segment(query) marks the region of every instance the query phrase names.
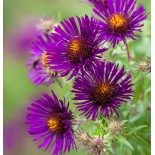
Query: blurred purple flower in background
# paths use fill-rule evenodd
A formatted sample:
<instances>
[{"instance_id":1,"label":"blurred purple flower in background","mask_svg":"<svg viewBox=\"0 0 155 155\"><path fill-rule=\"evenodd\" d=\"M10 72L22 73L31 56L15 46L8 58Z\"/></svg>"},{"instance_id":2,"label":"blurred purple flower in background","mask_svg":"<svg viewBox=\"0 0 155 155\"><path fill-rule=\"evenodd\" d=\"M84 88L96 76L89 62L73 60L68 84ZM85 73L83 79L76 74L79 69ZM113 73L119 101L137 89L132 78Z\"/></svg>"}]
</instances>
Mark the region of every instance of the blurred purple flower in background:
<instances>
[{"instance_id":1,"label":"blurred purple flower in background","mask_svg":"<svg viewBox=\"0 0 155 155\"><path fill-rule=\"evenodd\" d=\"M75 100L79 101L76 104L79 111L83 111L82 115L83 114L85 114L86 118L88 118L92 116L92 120L95 120L98 116L98 114L100 114L104 113L105 117L112 115L113 111L119 116L117 109L120 105L123 102L127 102L132 96L133 91L130 87L134 84L131 84L131 75L125 76L127 77L124 76L126 72L125 71L123 66L119 71L118 66L113 63L107 63L103 62L98 64L96 67L94 67L84 75L81 74L76 78L74 83L72 92L76 93L75 94L74 100Z\"/></svg>"},{"instance_id":2,"label":"blurred purple flower in background","mask_svg":"<svg viewBox=\"0 0 155 155\"><path fill-rule=\"evenodd\" d=\"M25 110L21 109L21 111L16 114L18 115L14 115L13 118L12 118L4 124L4 135L3 133L4 137L3 136L4 144L4 154L7 155L14 155L18 153L20 153L20 152L23 148L27 138L26 139L27 135L26 131L25 116Z\"/></svg>"},{"instance_id":3,"label":"blurred purple flower in background","mask_svg":"<svg viewBox=\"0 0 155 155\"><path fill-rule=\"evenodd\" d=\"M13 27L8 34L5 35L4 44L5 48L12 54L16 53L24 57L28 55L28 52L31 48L31 43L35 41L37 36L44 34L49 34L47 33L53 32L54 28L57 24L57 22L55 18L53 17L43 16L45 17L31 17L27 16L29 17L24 17L24 21L23 19L17 22L19 23Z\"/></svg>"},{"instance_id":4,"label":"blurred purple flower in background","mask_svg":"<svg viewBox=\"0 0 155 155\"><path fill-rule=\"evenodd\" d=\"M28 111L27 118L27 123L29 126L28 131L33 138L34 136L34 141L42 139L44 141L39 145L39 149L40 148L44 147L47 151L51 151L54 155L61 154L67 151L70 151L71 148L75 148L74 135L73 128L72 130L73 115L71 111L69 109L69 103L67 104L65 103L65 99L64 97L64 101L58 99L52 90L52 97L47 94L43 94L43 98L39 99L32 103L30 107L28 107L29 113Z\"/></svg>"},{"instance_id":5,"label":"blurred purple flower in background","mask_svg":"<svg viewBox=\"0 0 155 155\"><path fill-rule=\"evenodd\" d=\"M25 55L30 48L31 46L32 41L34 41L36 36L39 35L39 31L37 30L35 26L38 21L38 17L25 17L24 20L19 21L17 25L11 29L13 30L8 34L6 42L8 47L7 47L9 51L14 52L18 52L18 54Z\"/></svg>"}]
</instances>

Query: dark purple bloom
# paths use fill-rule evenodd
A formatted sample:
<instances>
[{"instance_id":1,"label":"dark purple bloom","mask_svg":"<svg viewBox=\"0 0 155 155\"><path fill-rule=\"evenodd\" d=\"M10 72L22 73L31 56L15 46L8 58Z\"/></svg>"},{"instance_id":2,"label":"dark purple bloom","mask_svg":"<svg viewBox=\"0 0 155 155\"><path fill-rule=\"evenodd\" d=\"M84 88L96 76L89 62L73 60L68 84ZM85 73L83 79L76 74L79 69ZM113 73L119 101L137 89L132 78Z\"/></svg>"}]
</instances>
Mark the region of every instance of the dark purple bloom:
<instances>
[{"instance_id":1,"label":"dark purple bloom","mask_svg":"<svg viewBox=\"0 0 155 155\"><path fill-rule=\"evenodd\" d=\"M28 107L29 112L27 115L27 124L29 125L28 132L34 137L34 141L43 139L42 140L44 141L39 145L39 149L40 148L44 147L47 151L51 151L54 155L61 154L67 151L70 151L71 148L75 148L75 143L73 138L74 134L72 127L73 117L72 113L68 108L70 103L66 104L65 102L65 98L64 101L58 99L52 90L52 97L47 94L43 94L43 98L40 99L32 103L30 107Z\"/></svg>"},{"instance_id":2,"label":"dark purple bloom","mask_svg":"<svg viewBox=\"0 0 155 155\"><path fill-rule=\"evenodd\" d=\"M96 67L94 67L84 75L80 74L79 75L75 80L73 87L73 91L71 91L75 93L74 101L75 100L79 101L76 104L79 111L83 111L82 115L83 114L85 114L86 118L88 118L92 115L92 120L96 119L98 115L104 113L105 117L112 115L113 111L119 116L117 109L120 105L123 102L127 102L127 100L131 98L133 90L132 91L131 86L134 84L131 84L131 77L130 75L126 76L124 76L126 72L125 71L123 66L119 71L118 66L119 65L114 65L116 64L110 62L106 63L107 62L103 62L98 64Z\"/></svg>"},{"instance_id":3,"label":"dark purple bloom","mask_svg":"<svg viewBox=\"0 0 155 155\"><path fill-rule=\"evenodd\" d=\"M33 43L32 47L30 51L31 55L31 59L28 62L27 66L30 66L29 72L29 76L33 83L35 83L37 85L43 84L44 85L49 85L54 82L57 78L58 76L58 72L49 68L51 67L47 64L46 64L48 57L46 50L46 44L49 42L51 42L51 38L47 35L43 35L45 36L38 36L37 40L33 42Z\"/></svg>"},{"instance_id":4,"label":"dark purple bloom","mask_svg":"<svg viewBox=\"0 0 155 155\"><path fill-rule=\"evenodd\" d=\"M147 16L144 8L140 3L137 7L136 4L136 0L106 0L106 7L102 0L89 0L92 3L94 1L94 6L93 10L99 21L101 33L101 35L105 36L105 40L111 42L113 46L113 47L121 41L125 42L126 37L130 38L135 40L136 37L140 37L134 33L137 31L137 32L141 32L141 27L145 24L141 24L142 21L146 19ZM96 6L95 2L98 1L98 3Z\"/></svg>"},{"instance_id":5,"label":"dark purple bloom","mask_svg":"<svg viewBox=\"0 0 155 155\"><path fill-rule=\"evenodd\" d=\"M86 14L86 16L81 18L77 17L77 24L76 22L74 18L74 17L69 18L69 20L64 20L66 21L61 22L62 27L59 26L55 27L55 33L51 34L54 41L54 44L49 44L48 48L48 52L49 58L48 64L50 64L52 68L59 71L61 75L61 76L65 76L71 74L69 79L70 79L74 76L76 76L79 71L83 72L87 70L96 63L100 57L99 54L106 51L108 49L104 48L100 48L101 43L103 40L103 36L98 37L99 27L96 20L92 17L93 18L89 18Z\"/></svg>"}]
</instances>

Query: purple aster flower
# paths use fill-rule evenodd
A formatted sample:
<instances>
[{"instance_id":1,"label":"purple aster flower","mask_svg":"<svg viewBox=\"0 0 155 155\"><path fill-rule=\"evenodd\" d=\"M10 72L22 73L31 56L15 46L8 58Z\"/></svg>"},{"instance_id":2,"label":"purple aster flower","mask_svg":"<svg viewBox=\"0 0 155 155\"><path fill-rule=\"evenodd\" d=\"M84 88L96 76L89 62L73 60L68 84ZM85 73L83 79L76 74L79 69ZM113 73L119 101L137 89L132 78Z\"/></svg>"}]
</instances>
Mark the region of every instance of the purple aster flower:
<instances>
[{"instance_id":1,"label":"purple aster flower","mask_svg":"<svg viewBox=\"0 0 155 155\"><path fill-rule=\"evenodd\" d=\"M58 72L49 68L51 67L47 64L46 64L48 57L46 50L46 44L49 42L51 42L51 38L47 35L43 35L45 36L38 36L37 40L35 42L34 41L30 52L31 54L31 58L28 62L27 66L30 66L29 72L29 76L33 83L35 83L37 85L43 84L44 85L49 85L55 81L58 77Z\"/></svg>"},{"instance_id":2,"label":"purple aster flower","mask_svg":"<svg viewBox=\"0 0 155 155\"><path fill-rule=\"evenodd\" d=\"M101 33L101 35L105 36L105 40L111 42L113 46L113 47L121 41L126 42L126 37L130 38L134 40L135 40L136 37L140 37L134 33L137 31L137 32L141 32L141 27L145 24L141 24L142 21L146 19L147 16L144 8L140 3L136 8L136 0L106 0L106 7L102 0L89 0L92 4L94 2L94 6L93 10L99 21ZM98 5L96 5L96 2L98 1Z\"/></svg>"},{"instance_id":3,"label":"purple aster flower","mask_svg":"<svg viewBox=\"0 0 155 155\"><path fill-rule=\"evenodd\" d=\"M34 137L34 141L43 139L42 140L44 141L39 145L39 148L45 147L44 148L49 151L52 151L54 155L61 154L67 151L68 150L69 152L71 148L75 148L75 144L73 136L74 136L74 133L72 128L73 116L72 112L68 109L70 103L66 104L65 102L65 98L64 101L58 99L52 90L52 97L47 94L43 94L43 98L40 99L32 103L30 107L28 107L29 112L27 115L27 124L29 125L28 132Z\"/></svg>"},{"instance_id":4,"label":"purple aster flower","mask_svg":"<svg viewBox=\"0 0 155 155\"><path fill-rule=\"evenodd\" d=\"M74 76L76 76L78 72L83 72L87 70L92 66L96 64L96 63L100 57L99 54L106 51L108 49L104 48L100 48L101 43L103 40L103 36L98 36L99 28L99 27L96 20L92 17L90 18L86 15L84 15L86 16L81 18L77 17L77 24L76 22L74 18L74 17L69 18L69 20L64 20L66 21L61 22L62 27L59 26L55 27L55 33L52 34L52 39L53 37L54 42L53 44L49 44L47 52L48 52L49 58L47 63L51 65L51 69L52 68L59 71L61 75L61 76L65 76L71 74L69 78L70 79Z\"/></svg>"},{"instance_id":5,"label":"purple aster flower","mask_svg":"<svg viewBox=\"0 0 155 155\"><path fill-rule=\"evenodd\" d=\"M75 94L74 100L78 100L78 103L74 103L76 104L79 111L83 111L82 115L83 114L85 114L86 118L88 118L92 115L92 121L96 119L98 115L104 113L105 117L112 115L113 111L119 116L117 109L123 101L124 102L125 102L133 96L132 94L133 90L132 91L131 86L134 84L131 84L131 77L130 75L126 76L124 76L126 72L125 71L123 66L119 71L118 66L119 65L114 65L116 64L110 62L106 63L107 62L97 63L99 64L95 67L94 67L84 75L81 74L76 78L74 83L72 92L76 93Z\"/></svg>"}]
</instances>

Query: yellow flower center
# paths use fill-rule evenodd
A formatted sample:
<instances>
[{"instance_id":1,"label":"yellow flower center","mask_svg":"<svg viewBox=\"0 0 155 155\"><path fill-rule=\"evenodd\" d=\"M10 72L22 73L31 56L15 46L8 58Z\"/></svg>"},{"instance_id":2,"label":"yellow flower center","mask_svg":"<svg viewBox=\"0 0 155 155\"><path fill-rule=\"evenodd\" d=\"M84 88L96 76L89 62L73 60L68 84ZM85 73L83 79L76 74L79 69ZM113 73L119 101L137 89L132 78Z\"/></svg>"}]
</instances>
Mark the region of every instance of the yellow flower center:
<instances>
[{"instance_id":1,"label":"yellow flower center","mask_svg":"<svg viewBox=\"0 0 155 155\"><path fill-rule=\"evenodd\" d=\"M100 80L102 81L97 82L96 86L93 87L95 88L93 88L90 96L93 101L97 104L105 104L105 105L109 103L109 101L113 99L115 96L115 94L117 90L114 85L108 82L107 80L107 82Z\"/></svg>"},{"instance_id":2,"label":"yellow flower center","mask_svg":"<svg viewBox=\"0 0 155 155\"><path fill-rule=\"evenodd\" d=\"M60 126L59 127L60 123L59 120L54 118L53 119L49 119L48 122L48 126L51 131L54 132L58 130Z\"/></svg>"},{"instance_id":3,"label":"yellow flower center","mask_svg":"<svg viewBox=\"0 0 155 155\"><path fill-rule=\"evenodd\" d=\"M117 14L114 14L109 17L109 23L111 30L115 33L124 33L128 30L129 26L129 23L127 17L123 14L119 13L115 13Z\"/></svg>"},{"instance_id":4,"label":"yellow flower center","mask_svg":"<svg viewBox=\"0 0 155 155\"><path fill-rule=\"evenodd\" d=\"M92 53L91 54L91 50L88 47L87 41L84 39L80 37L75 37L73 38L68 42L67 49L66 53L68 58L71 60L69 61L75 62L79 62L81 61L80 59L81 57L82 61L87 59L88 58L90 57Z\"/></svg>"},{"instance_id":5,"label":"yellow flower center","mask_svg":"<svg viewBox=\"0 0 155 155\"><path fill-rule=\"evenodd\" d=\"M42 65L43 67L47 67L48 66L47 63L48 57L46 53L46 51L42 56Z\"/></svg>"},{"instance_id":6,"label":"yellow flower center","mask_svg":"<svg viewBox=\"0 0 155 155\"><path fill-rule=\"evenodd\" d=\"M123 26L126 21L124 17L120 14L114 14L110 19L110 23L112 26L117 28Z\"/></svg>"},{"instance_id":7,"label":"yellow flower center","mask_svg":"<svg viewBox=\"0 0 155 155\"><path fill-rule=\"evenodd\" d=\"M72 41L69 48L70 48L71 51L75 53L79 51L80 49L80 44L79 40L72 40Z\"/></svg>"},{"instance_id":8,"label":"yellow flower center","mask_svg":"<svg viewBox=\"0 0 155 155\"><path fill-rule=\"evenodd\" d=\"M110 87L108 84L104 83L100 86L99 91L103 94L105 94L109 92L111 88Z\"/></svg>"}]
</instances>

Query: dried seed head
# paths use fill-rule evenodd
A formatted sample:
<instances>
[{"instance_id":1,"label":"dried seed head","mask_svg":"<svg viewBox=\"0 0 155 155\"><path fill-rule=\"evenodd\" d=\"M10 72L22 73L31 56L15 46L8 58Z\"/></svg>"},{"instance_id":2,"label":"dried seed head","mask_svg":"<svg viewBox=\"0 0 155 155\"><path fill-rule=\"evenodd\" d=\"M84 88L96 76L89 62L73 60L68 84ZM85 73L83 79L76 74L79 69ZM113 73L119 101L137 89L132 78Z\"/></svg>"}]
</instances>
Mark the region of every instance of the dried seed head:
<instances>
[{"instance_id":1,"label":"dried seed head","mask_svg":"<svg viewBox=\"0 0 155 155\"><path fill-rule=\"evenodd\" d=\"M90 147L91 153L93 155L93 154L96 155L104 155L104 152L105 144L104 144L102 139L98 137L92 137L91 141L90 139L91 143L91 149Z\"/></svg>"},{"instance_id":2,"label":"dried seed head","mask_svg":"<svg viewBox=\"0 0 155 155\"><path fill-rule=\"evenodd\" d=\"M78 148L83 149L84 150L88 147L90 139L89 141L90 138L89 135L85 130L82 129L75 132L75 137L78 144Z\"/></svg>"},{"instance_id":3,"label":"dried seed head","mask_svg":"<svg viewBox=\"0 0 155 155\"><path fill-rule=\"evenodd\" d=\"M85 130L81 130L83 131L77 131L75 135L76 135L76 140L78 144L78 148L88 152L88 154L95 155L104 155L105 145L103 141L103 139L101 139L101 138L97 136L93 137L88 134Z\"/></svg>"},{"instance_id":4,"label":"dried seed head","mask_svg":"<svg viewBox=\"0 0 155 155\"><path fill-rule=\"evenodd\" d=\"M53 27L59 24L57 23L55 18L51 18L46 16L44 17L42 17L39 22L36 26L36 29L43 32L44 33L46 33L53 30L55 28Z\"/></svg>"},{"instance_id":5,"label":"dried seed head","mask_svg":"<svg viewBox=\"0 0 155 155\"><path fill-rule=\"evenodd\" d=\"M150 73L151 71L151 58L149 57L148 56L147 60L140 60L139 64L135 66L137 67L136 68L142 71L143 72L145 72Z\"/></svg>"},{"instance_id":6,"label":"dried seed head","mask_svg":"<svg viewBox=\"0 0 155 155\"><path fill-rule=\"evenodd\" d=\"M109 126L108 127L110 131L110 133L114 134L118 134L122 133L124 129L123 126L126 121L120 121L122 122L112 119L110 122Z\"/></svg>"}]
</instances>

